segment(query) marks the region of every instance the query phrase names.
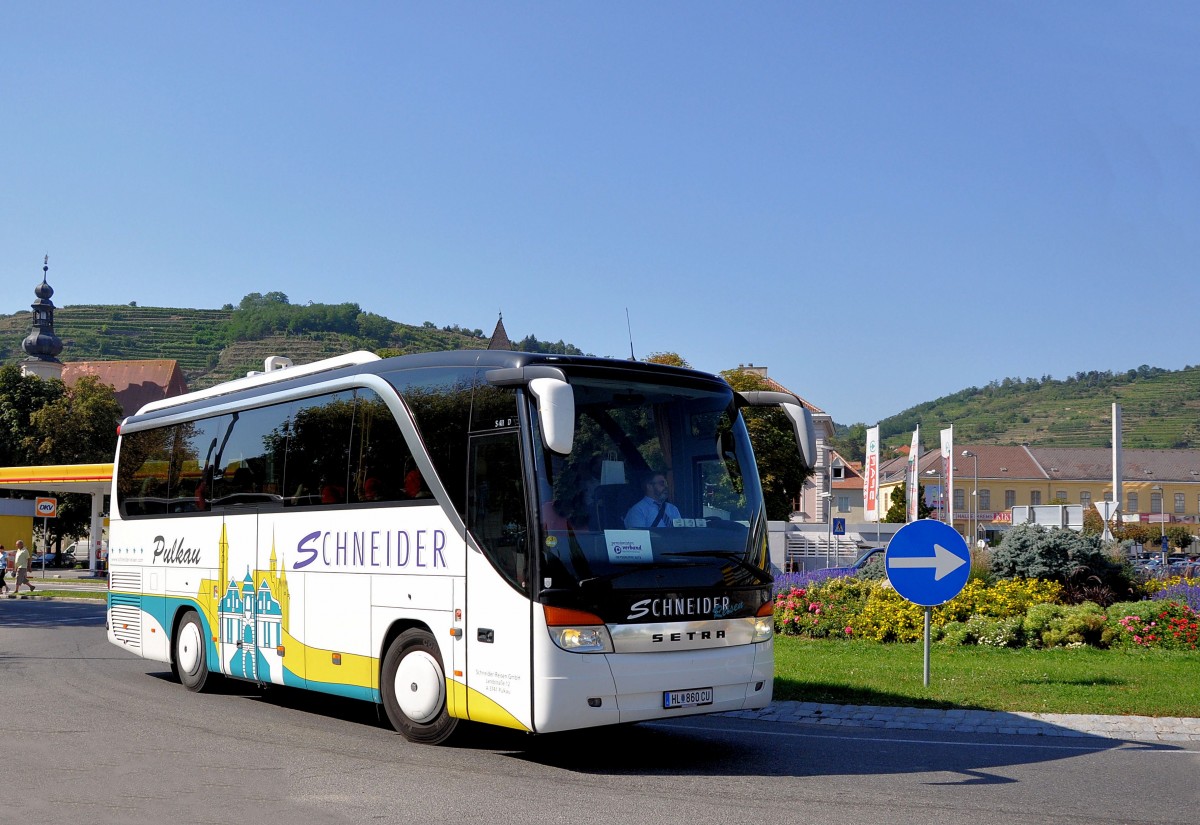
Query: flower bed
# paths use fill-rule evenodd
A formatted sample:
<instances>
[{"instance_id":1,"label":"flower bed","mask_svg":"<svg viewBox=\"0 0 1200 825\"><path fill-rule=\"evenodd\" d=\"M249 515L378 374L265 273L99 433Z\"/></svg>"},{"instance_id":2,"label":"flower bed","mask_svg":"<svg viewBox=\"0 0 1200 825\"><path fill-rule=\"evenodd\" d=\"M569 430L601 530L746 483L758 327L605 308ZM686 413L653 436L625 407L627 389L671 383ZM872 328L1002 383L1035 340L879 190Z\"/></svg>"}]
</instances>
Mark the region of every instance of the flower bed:
<instances>
[{"instance_id":1,"label":"flower bed","mask_svg":"<svg viewBox=\"0 0 1200 825\"><path fill-rule=\"evenodd\" d=\"M1056 602L1063 588L1058 583L1034 579L1012 578L989 583L980 578L970 580L958 597L931 611L931 636L945 644L978 644L1002 647L1153 647L1195 649L1200 637L1200 580L1169 581L1148 600L1115 604L1106 610L1093 603L1066 605ZM923 637L924 608L904 599L884 581L812 572L781 577L776 584L775 621L777 633L814 638L858 638L881 642L916 642Z\"/></svg>"}]
</instances>

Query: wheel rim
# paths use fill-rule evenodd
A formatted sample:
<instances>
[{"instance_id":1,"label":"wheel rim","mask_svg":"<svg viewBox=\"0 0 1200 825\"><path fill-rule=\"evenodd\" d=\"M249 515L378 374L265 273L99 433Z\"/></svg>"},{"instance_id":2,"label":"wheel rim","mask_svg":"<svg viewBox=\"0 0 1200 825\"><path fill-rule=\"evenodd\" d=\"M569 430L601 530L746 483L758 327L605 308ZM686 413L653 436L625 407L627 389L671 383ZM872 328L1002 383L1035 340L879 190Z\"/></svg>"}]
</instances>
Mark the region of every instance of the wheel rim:
<instances>
[{"instance_id":1,"label":"wheel rim","mask_svg":"<svg viewBox=\"0 0 1200 825\"><path fill-rule=\"evenodd\" d=\"M393 685L395 697L401 710L411 721L422 724L433 720L439 713L444 697L444 679L440 666L435 658L425 651L415 650L404 656L397 669Z\"/></svg>"},{"instance_id":2,"label":"wheel rim","mask_svg":"<svg viewBox=\"0 0 1200 825\"><path fill-rule=\"evenodd\" d=\"M178 663L183 672L190 674L197 672L201 661L201 651L202 647L199 629L195 623L189 621L181 628L177 656Z\"/></svg>"}]
</instances>

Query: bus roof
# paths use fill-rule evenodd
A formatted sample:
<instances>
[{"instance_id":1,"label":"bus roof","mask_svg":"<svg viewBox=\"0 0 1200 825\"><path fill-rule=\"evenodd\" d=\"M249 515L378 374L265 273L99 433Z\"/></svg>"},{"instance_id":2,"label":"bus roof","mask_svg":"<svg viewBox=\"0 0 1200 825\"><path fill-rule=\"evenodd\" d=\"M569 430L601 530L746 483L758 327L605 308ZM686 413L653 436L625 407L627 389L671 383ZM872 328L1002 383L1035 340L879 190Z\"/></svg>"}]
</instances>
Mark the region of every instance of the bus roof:
<instances>
[{"instance_id":1,"label":"bus roof","mask_svg":"<svg viewBox=\"0 0 1200 825\"><path fill-rule=\"evenodd\" d=\"M156 401L146 405L125 421L150 419L205 409L218 399L223 403L264 396L276 392L321 383L355 374L383 374L422 368L452 367L509 369L541 365L561 367L569 371L580 368L623 372L646 377L670 375L706 383L721 381L720 377L692 369L647 362L589 356L546 354L509 351L465 349L405 355L382 359L370 352L360 351L303 365L276 368L186 394Z\"/></svg>"}]
</instances>

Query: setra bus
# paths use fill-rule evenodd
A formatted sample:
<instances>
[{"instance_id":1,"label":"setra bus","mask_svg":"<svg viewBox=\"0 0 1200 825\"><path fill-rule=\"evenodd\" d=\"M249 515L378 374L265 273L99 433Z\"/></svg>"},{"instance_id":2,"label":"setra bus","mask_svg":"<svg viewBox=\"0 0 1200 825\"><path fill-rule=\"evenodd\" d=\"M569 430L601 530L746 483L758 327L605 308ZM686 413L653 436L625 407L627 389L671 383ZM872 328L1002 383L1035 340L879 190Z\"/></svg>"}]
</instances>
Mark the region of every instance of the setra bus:
<instances>
[{"instance_id":1,"label":"setra bus","mask_svg":"<svg viewBox=\"0 0 1200 825\"><path fill-rule=\"evenodd\" d=\"M688 369L613 359L489 351L458 351L387 358L362 351L297 367L284 358L267 359L266 372L147 405L121 424L113 483L107 634L112 644L169 666L189 690L204 690L211 674L314 690L383 704L389 722L411 742L440 743L465 719L536 733L765 706L773 693L772 581L760 481L740 409L747 405L780 405L788 413L807 464L814 453L811 418L796 397L782 392L736 393L719 377ZM646 481L671 493L652 525L632 518Z\"/></svg>"}]
</instances>

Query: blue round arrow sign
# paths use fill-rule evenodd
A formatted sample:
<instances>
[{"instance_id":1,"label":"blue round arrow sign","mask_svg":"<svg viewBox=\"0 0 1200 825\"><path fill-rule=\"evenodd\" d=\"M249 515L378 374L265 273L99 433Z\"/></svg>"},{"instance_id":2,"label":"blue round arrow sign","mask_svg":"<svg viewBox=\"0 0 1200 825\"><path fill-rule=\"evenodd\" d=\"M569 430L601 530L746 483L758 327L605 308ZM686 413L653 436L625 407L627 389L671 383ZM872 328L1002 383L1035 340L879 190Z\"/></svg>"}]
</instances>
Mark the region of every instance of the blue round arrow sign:
<instances>
[{"instance_id":1,"label":"blue round arrow sign","mask_svg":"<svg viewBox=\"0 0 1200 825\"><path fill-rule=\"evenodd\" d=\"M892 538L885 553L885 569L889 580L896 591L907 600L921 606L937 606L955 597L965 586L971 568L969 551L966 542L958 532L941 521L925 519L906 524Z\"/></svg>"}]
</instances>

